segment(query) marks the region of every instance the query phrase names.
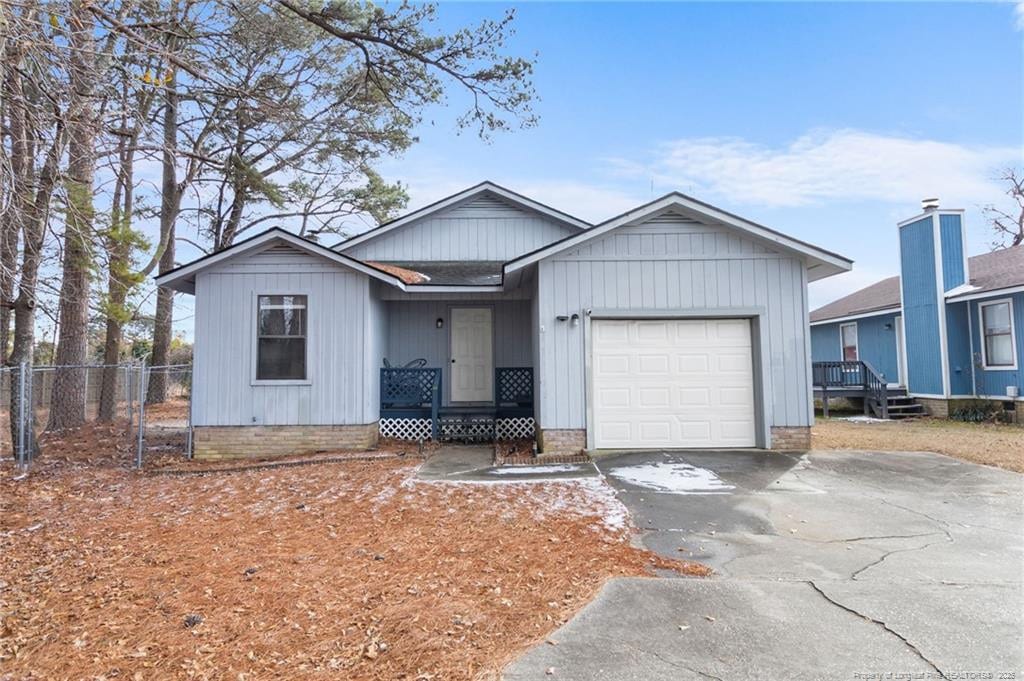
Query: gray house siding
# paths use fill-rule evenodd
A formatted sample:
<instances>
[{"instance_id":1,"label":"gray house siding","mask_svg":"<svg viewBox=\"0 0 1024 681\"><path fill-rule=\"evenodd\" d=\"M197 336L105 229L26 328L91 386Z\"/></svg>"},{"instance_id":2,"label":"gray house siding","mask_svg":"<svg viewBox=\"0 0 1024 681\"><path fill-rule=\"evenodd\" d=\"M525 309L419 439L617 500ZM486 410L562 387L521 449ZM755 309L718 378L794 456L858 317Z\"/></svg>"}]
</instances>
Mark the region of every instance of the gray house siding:
<instances>
[{"instance_id":1,"label":"gray house siding","mask_svg":"<svg viewBox=\"0 0 1024 681\"><path fill-rule=\"evenodd\" d=\"M462 204L415 221L350 248L342 251L355 258L374 261L507 261L574 233L573 229L537 213L512 206L491 196L479 196Z\"/></svg>"},{"instance_id":2,"label":"gray house siding","mask_svg":"<svg viewBox=\"0 0 1024 681\"><path fill-rule=\"evenodd\" d=\"M367 276L286 247L269 249L198 274L196 282L196 336L193 405L194 422L196 426L271 425L335 425L372 423L377 420L377 378L371 374L381 363L386 320L380 303L371 303ZM307 369L309 380L306 384L254 385L255 317L256 296L262 294L302 294L308 296ZM376 360L368 367L363 360L364 356Z\"/></svg>"},{"instance_id":3,"label":"gray house siding","mask_svg":"<svg viewBox=\"0 0 1024 681\"><path fill-rule=\"evenodd\" d=\"M460 301L390 301L386 303L390 331L386 355L391 363L400 365L418 358L426 358L428 367L442 367L443 404L450 405L450 312L452 307L491 307L493 311L494 335L494 367L532 366L530 300L471 300ZM443 329L436 328L437 318L444 319Z\"/></svg>"},{"instance_id":4,"label":"gray house siding","mask_svg":"<svg viewBox=\"0 0 1024 681\"><path fill-rule=\"evenodd\" d=\"M538 263L537 324L540 328L538 355L539 426L546 429L581 429L586 427L585 324L577 326L555 320L558 315L585 314L585 310L665 310L667 314L710 309L763 310L768 401L765 411L771 426L809 426L813 420L809 378L810 364L806 291L806 264L798 257L779 253L726 227L700 223L677 216L662 216L641 224L624 227L571 251L560 253Z\"/></svg>"}]
</instances>

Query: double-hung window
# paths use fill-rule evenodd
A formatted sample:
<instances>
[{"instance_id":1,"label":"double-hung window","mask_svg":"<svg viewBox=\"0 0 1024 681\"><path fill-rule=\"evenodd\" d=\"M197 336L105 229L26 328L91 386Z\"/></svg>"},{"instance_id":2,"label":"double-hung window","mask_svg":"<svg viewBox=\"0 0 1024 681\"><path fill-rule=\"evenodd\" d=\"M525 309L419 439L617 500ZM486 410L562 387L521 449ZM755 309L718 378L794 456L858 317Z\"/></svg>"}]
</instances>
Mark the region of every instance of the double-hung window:
<instances>
[{"instance_id":1,"label":"double-hung window","mask_svg":"<svg viewBox=\"0 0 1024 681\"><path fill-rule=\"evenodd\" d=\"M303 295L259 295L257 303L257 319L256 380L266 381L307 380L307 297Z\"/></svg>"},{"instance_id":2,"label":"double-hung window","mask_svg":"<svg viewBox=\"0 0 1024 681\"><path fill-rule=\"evenodd\" d=\"M982 337L982 356L984 369L1016 369L1012 300L1002 300L988 303L979 303Z\"/></svg>"},{"instance_id":3,"label":"double-hung window","mask_svg":"<svg viewBox=\"0 0 1024 681\"><path fill-rule=\"evenodd\" d=\"M842 350L842 361L856 361L859 359L857 330L857 323L850 323L840 325L840 331Z\"/></svg>"}]
</instances>

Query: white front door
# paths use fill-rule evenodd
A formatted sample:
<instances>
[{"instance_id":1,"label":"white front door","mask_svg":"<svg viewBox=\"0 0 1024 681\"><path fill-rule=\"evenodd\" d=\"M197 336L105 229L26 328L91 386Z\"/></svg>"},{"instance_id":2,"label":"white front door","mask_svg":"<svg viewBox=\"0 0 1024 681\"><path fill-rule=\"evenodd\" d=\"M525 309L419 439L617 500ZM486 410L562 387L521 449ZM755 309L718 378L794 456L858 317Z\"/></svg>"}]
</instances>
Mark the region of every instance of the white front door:
<instances>
[{"instance_id":1,"label":"white front door","mask_svg":"<svg viewBox=\"0 0 1024 681\"><path fill-rule=\"evenodd\" d=\"M492 309L488 307L474 308L459 308L451 309L450 353L451 357L451 402L493 402L493 372Z\"/></svg>"},{"instance_id":2,"label":"white front door","mask_svg":"<svg viewBox=\"0 0 1024 681\"><path fill-rule=\"evenodd\" d=\"M751 329L748 319L705 319L653 320L595 320L592 325L592 386L595 447L615 449L730 447L754 447L756 442L756 430Z\"/></svg>"},{"instance_id":3,"label":"white front door","mask_svg":"<svg viewBox=\"0 0 1024 681\"><path fill-rule=\"evenodd\" d=\"M895 317L896 348L897 356L898 381L900 386L907 386L906 367L906 358L904 352L905 347L904 340L904 329L902 315Z\"/></svg>"}]
</instances>

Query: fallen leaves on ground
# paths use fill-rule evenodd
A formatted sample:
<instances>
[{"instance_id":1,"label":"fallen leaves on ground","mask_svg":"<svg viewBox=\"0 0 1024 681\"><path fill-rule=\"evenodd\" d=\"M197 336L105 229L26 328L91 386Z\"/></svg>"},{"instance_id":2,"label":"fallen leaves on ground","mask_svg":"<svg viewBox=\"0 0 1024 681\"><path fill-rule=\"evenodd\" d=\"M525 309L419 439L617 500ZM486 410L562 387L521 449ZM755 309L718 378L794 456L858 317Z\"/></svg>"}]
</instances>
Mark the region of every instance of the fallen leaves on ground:
<instances>
[{"instance_id":1,"label":"fallen leaves on ground","mask_svg":"<svg viewBox=\"0 0 1024 681\"><path fill-rule=\"evenodd\" d=\"M0 466L0 669L14 678L276 678L465 679L492 676L525 647L542 640L583 606L609 577L645 575L658 568L706 575L704 566L665 560L632 546L620 503L601 481L486 485L425 483L414 480L415 462L399 460L335 463L190 476L153 475L125 468L131 449L120 450L125 434L113 426L63 434L75 451L98 446L110 451L70 457L53 441L26 480L14 480L10 461Z\"/></svg>"},{"instance_id":2,"label":"fallen leaves on ground","mask_svg":"<svg viewBox=\"0 0 1024 681\"><path fill-rule=\"evenodd\" d=\"M1024 473L1024 426L1008 424L967 423L948 420L927 418L904 421L864 422L845 421L840 419L818 420L812 429L812 445L814 449L842 449L892 451L924 451L944 454L972 462L999 467Z\"/></svg>"}]
</instances>

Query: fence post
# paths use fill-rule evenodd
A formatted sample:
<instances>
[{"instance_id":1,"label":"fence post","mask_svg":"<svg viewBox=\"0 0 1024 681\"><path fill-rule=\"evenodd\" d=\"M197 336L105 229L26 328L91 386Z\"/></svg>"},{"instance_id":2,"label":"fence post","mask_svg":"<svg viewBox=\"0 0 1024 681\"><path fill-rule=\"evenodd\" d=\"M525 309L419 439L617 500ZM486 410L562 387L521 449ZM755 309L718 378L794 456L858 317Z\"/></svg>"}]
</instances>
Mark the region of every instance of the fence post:
<instances>
[{"instance_id":1,"label":"fence post","mask_svg":"<svg viewBox=\"0 0 1024 681\"><path fill-rule=\"evenodd\" d=\"M132 410L131 374L131 362L125 365L124 378L124 392L126 403L126 414L128 422L129 434L131 428L133 415Z\"/></svg>"},{"instance_id":2,"label":"fence post","mask_svg":"<svg viewBox=\"0 0 1024 681\"><path fill-rule=\"evenodd\" d=\"M26 391L27 413L26 436L27 448L26 457L28 462L32 464L36 450L35 432L34 428L35 424L34 378L34 372L31 366L27 366L27 387Z\"/></svg>"},{"instance_id":3,"label":"fence post","mask_svg":"<svg viewBox=\"0 0 1024 681\"><path fill-rule=\"evenodd\" d=\"M19 468L23 473L26 467L25 454L25 386L26 362L21 362L19 366L19 386L18 391L19 399L18 418L19 422L18 435L18 456Z\"/></svg>"},{"instance_id":4,"label":"fence post","mask_svg":"<svg viewBox=\"0 0 1024 681\"><path fill-rule=\"evenodd\" d=\"M142 465L144 437L145 399L146 367L146 361L144 358L139 365L138 391L139 405L138 411L139 417L136 463L136 468L141 469Z\"/></svg>"}]
</instances>

